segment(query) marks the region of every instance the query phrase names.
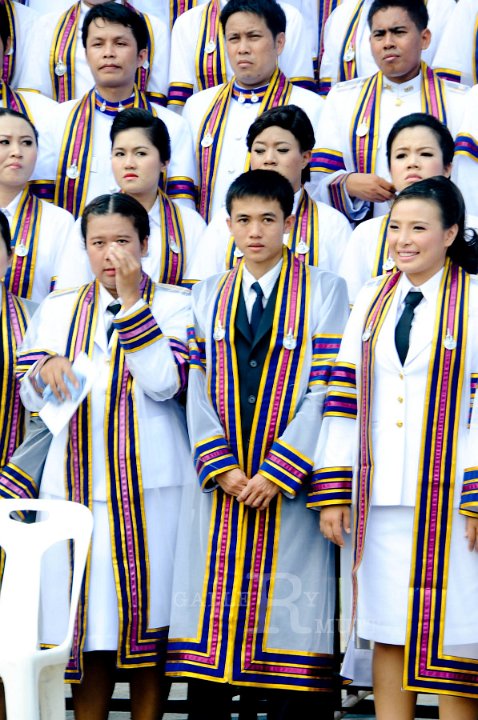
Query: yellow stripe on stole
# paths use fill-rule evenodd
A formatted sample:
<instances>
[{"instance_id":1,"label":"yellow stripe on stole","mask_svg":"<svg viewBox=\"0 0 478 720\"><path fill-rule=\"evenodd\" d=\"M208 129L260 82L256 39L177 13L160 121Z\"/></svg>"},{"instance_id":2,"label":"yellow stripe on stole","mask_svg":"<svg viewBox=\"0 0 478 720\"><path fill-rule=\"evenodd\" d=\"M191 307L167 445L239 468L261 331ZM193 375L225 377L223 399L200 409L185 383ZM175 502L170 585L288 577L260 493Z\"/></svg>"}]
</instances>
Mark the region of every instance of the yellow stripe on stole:
<instances>
[{"instance_id":1,"label":"yellow stripe on stole","mask_svg":"<svg viewBox=\"0 0 478 720\"><path fill-rule=\"evenodd\" d=\"M361 90L353 112L349 137L350 146L353 150L354 160L357 172L374 172L379 138L381 99L383 87L383 72L379 72L366 80ZM364 168L360 168L358 153L354 151L357 147L361 138L356 139L355 130L362 124L366 124L369 130L365 138L363 153L365 164ZM371 114L365 115L370 97L376 90ZM370 167L368 167L367 159L369 155L370 143L372 141L373 148ZM371 136L372 124L375 131L371 140ZM360 115L358 115L360 107ZM374 122L371 122L372 117Z\"/></svg>"},{"instance_id":2,"label":"yellow stripe on stole","mask_svg":"<svg viewBox=\"0 0 478 720\"><path fill-rule=\"evenodd\" d=\"M53 93L53 99L58 99L55 95L55 68L57 63L60 59L68 65L67 59L70 59L70 66L63 77L70 86L65 88L65 100L69 100L75 98L75 73L74 66L78 34L78 27L80 16L80 1L77 4L72 6L67 12L61 15L54 31L52 44L50 49L49 58L49 69L51 86ZM69 36L65 45L63 58L59 52L62 39L71 16L75 11L76 8L77 14L76 19L70 30ZM65 30L61 33L61 26L65 26ZM68 81L71 77L71 82Z\"/></svg>"},{"instance_id":3,"label":"yellow stripe on stole","mask_svg":"<svg viewBox=\"0 0 478 720\"><path fill-rule=\"evenodd\" d=\"M386 239L385 234L387 227L388 221L390 217L390 213L387 213L383 218L380 227L375 257L373 266L372 277L376 277L382 274L382 268L380 265L381 258L387 259L389 251L388 248L388 242ZM381 251L383 246L383 252Z\"/></svg>"}]
</instances>

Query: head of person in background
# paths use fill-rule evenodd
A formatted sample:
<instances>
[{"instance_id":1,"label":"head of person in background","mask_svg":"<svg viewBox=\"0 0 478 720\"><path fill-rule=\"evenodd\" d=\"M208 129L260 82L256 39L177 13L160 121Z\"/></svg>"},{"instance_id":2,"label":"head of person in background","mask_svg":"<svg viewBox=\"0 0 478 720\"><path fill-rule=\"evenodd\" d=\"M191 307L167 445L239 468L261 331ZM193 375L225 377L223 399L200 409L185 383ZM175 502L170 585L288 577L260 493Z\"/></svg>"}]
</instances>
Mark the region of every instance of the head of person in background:
<instances>
[{"instance_id":1,"label":"head of person in background","mask_svg":"<svg viewBox=\"0 0 478 720\"><path fill-rule=\"evenodd\" d=\"M86 206L81 219L81 229L91 269L96 278L114 298L120 297L124 301L125 288L129 291L139 295L139 288L141 277L141 258L147 253L150 228L148 214L142 205L134 198L122 193L100 195Z\"/></svg>"},{"instance_id":2,"label":"head of person in background","mask_svg":"<svg viewBox=\"0 0 478 720\"><path fill-rule=\"evenodd\" d=\"M420 180L439 175L449 178L451 174L454 151L454 139L446 126L433 116L423 113L413 113L399 119L393 126L387 138L387 160L393 184L397 192L401 192L405 188Z\"/></svg>"},{"instance_id":3,"label":"head of person in background","mask_svg":"<svg viewBox=\"0 0 478 720\"><path fill-rule=\"evenodd\" d=\"M6 7L2 1L0 4L0 68L3 68L3 63L4 55L8 54L11 48L11 39L9 18L8 17ZM0 75L0 86L2 82L1 79L1 72Z\"/></svg>"},{"instance_id":4,"label":"head of person in background","mask_svg":"<svg viewBox=\"0 0 478 720\"><path fill-rule=\"evenodd\" d=\"M158 195L158 186L162 174L166 169L171 157L170 137L165 123L146 110L135 108L131 108L123 111L115 116L110 132L110 136L112 144L112 167L115 180L122 191L137 199L147 211L151 209Z\"/></svg>"},{"instance_id":5,"label":"head of person in background","mask_svg":"<svg viewBox=\"0 0 478 720\"><path fill-rule=\"evenodd\" d=\"M460 191L456 185L446 177L438 176L419 181L405 188L397 197L392 206L387 238L391 254L398 269L405 273L412 283L418 287L435 275L445 264L447 257L468 272L475 274L478 270L478 234L473 230L465 229L465 204Z\"/></svg>"},{"instance_id":6,"label":"head of person in background","mask_svg":"<svg viewBox=\"0 0 478 720\"><path fill-rule=\"evenodd\" d=\"M268 84L278 64L278 57L282 52L285 44L286 22L286 16L280 5L274 0L229 0L223 8L220 18L225 37L227 55L237 83L244 88L256 88Z\"/></svg>"},{"instance_id":7,"label":"head of person in background","mask_svg":"<svg viewBox=\"0 0 478 720\"><path fill-rule=\"evenodd\" d=\"M8 221L4 213L0 209L0 282L2 282L11 263L12 254L10 229Z\"/></svg>"},{"instance_id":8,"label":"head of person in background","mask_svg":"<svg viewBox=\"0 0 478 720\"><path fill-rule=\"evenodd\" d=\"M105 98L113 101L126 99L132 94L137 70L147 59L148 33L144 18L126 6L112 2L96 4L86 14L82 30L82 40L87 61L94 78L97 90Z\"/></svg>"},{"instance_id":9,"label":"head of person in background","mask_svg":"<svg viewBox=\"0 0 478 720\"><path fill-rule=\"evenodd\" d=\"M0 206L5 208L25 187L30 179L36 164L38 151L38 132L27 116L9 108L0 108Z\"/></svg>"},{"instance_id":10,"label":"head of person in background","mask_svg":"<svg viewBox=\"0 0 478 720\"><path fill-rule=\"evenodd\" d=\"M418 75L420 71L421 57L423 51L428 48L431 40L431 33L428 27L429 18L425 2L421 0L374 0L368 14L368 22L370 29L370 39L371 51L376 64L386 78L395 83L401 84L409 81Z\"/></svg>"},{"instance_id":11,"label":"head of person in background","mask_svg":"<svg viewBox=\"0 0 478 720\"><path fill-rule=\"evenodd\" d=\"M310 179L310 162L315 141L313 127L306 113L300 108L294 105L289 105L270 109L258 117L249 129L246 141L250 156L251 169L275 170L285 177L291 184L295 193L299 191L302 185Z\"/></svg>"},{"instance_id":12,"label":"head of person in background","mask_svg":"<svg viewBox=\"0 0 478 720\"><path fill-rule=\"evenodd\" d=\"M283 236L291 230L294 218L292 214L294 195L290 182L281 174L274 171L254 170L242 174L232 182L228 190L226 198L226 208L229 216L227 222L229 230L234 237L236 245L244 257L245 265L257 280L274 267L282 257L283 249Z\"/></svg>"}]
</instances>

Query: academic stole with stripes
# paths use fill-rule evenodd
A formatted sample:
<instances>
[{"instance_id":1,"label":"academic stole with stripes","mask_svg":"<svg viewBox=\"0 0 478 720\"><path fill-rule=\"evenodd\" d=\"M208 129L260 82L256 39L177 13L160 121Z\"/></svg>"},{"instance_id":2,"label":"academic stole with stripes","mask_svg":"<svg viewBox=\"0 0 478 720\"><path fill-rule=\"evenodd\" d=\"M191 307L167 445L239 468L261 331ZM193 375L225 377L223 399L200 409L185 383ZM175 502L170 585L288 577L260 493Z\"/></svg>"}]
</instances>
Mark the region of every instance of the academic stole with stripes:
<instances>
[{"instance_id":1,"label":"academic stole with stripes","mask_svg":"<svg viewBox=\"0 0 478 720\"><path fill-rule=\"evenodd\" d=\"M79 2L70 7L67 11L60 16L54 32L49 57L49 66L53 99L59 102L64 102L75 98L75 56L78 38L78 28L81 11L81 3ZM151 25L148 17L140 12L127 2L123 2L124 6L142 16L146 23L148 31L147 61L137 70L136 83L141 91L146 91L154 54L154 39Z\"/></svg>"},{"instance_id":2,"label":"academic stole with stripes","mask_svg":"<svg viewBox=\"0 0 478 720\"><path fill-rule=\"evenodd\" d=\"M207 4L202 16L195 56L196 77L199 91L219 85L227 81L225 44L223 31L220 22L221 7L219 0L211 0Z\"/></svg>"},{"instance_id":3,"label":"academic stole with stripes","mask_svg":"<svg viewBox=\"0 0 478 720\"><path fill-rule=\"evenodd\" d=\"M42 215L42 201L31 193L27 185L23 191L14 217L11 226L12 246L12 263L5 276L5 285L10 292L24 298L30 298L32 293L38 248L38 239L40 231Z\"/></svg>"},{"instance_id":4,"label":"academic stole with stripes","mask_svg":"<svg viewBox=\"0 0 478 720\"><path fill-rule=\"evenodd\" d=\"M148 628L149 568L145 513L142 490L142 476L139 452L139 432L134 395L135 382L128 369L124 353L117 339L113 343L108 386L105 405L104 433L106 469L107 500L119 614L119 631L117 661L119 667L140 667L156 663L161 658L166 633L165 628ZM65 458L66 498L81 503L92 509L93 497L91 415L91 399L89 394L71 420ZM99 306L99 282L95 281L80 289L73 312L65 354L72 362L81 351L92 358ZM79 681L81 677L81 655L85 640L89 570L89 562L79 605L72 652L66 675L70 681ZM154 295L154 283L143 273L141 292L146 304L151 305Z\"/></svg>"},{"instance_id":5,"label":"academic stole with stripes","mask_svg":"<svg viewBox=\"0 0 478 720\"><path fill-rule=\"evenodd\" d=\"M1 0L5 8L9 26L9 34L11 45L10 53L6 54L4 51L3 58L3 79L6 84L11 83L15 70L17 44L15 16L14 3L10 0Z\"/></svg>"},{"instance_id":6,"label":"academic stole with stripes","mask_svg":"<svg viewBox=\"0 0 478 720\"><path fill-rule=\"evenodd\" d=\"M317 204L311 199L304 187L302 189L295 215L294 223L287 240L287 246L296 256L301 261L309 265L318 266L319 262L319 217ZM226 253L226 269L230 269L236 265L240 257L237 254L235 242L231 235Z\"/></svg>"},{"instance_id":7,"label":"academic stole with stripes","mask_svg":"<svg viewBox=\"0 0 478 720\"><path fill-rule=\"evenodd\" d=\"M162 257L159 275L156 282L175 285L180 285L184 277L187 260L186 253L186 239L181 214L179 209L175 204L164 192L158 190L159 209L161 221L161 240L162 246L161 259Z\"/></svg>"},{"instance_id":8,"label":"academic stole with stripes","mask_svg":"<svg viewBox=\"0 0 478 720\"><path fill-rule=\"evenodd\" d=\"M350 140L355 172L366 173L374 173L379 139L380 123L380 111L384 77L381 71L366 80L363 84L353 114L350 129ZM432 115L445 124L447 123L445 82L438 77L435 72L422 61L421 66L421 111Z\"/></svg>"},{"instance_id":9,"label":"academic stole with stripes","mask_svg":"<svg viewBox=\"0 0 478 720\"><path fill-rule=\"evenodd\" d=\"M95 106L96 95L94 87L73 108L68 118L63 138L57 173L57 181L55 191L55 204L66 209L73 214L75 218L81 215L85 207L92 156ZM132 107L146 109L154 115L154 111L145 94L135 86Z\"/></svg>"},{"instance_id":10,"label":"academic stole with stripes","mask_svg":"<svg viewBox=\"0 0 478 720\"><path fill-rule=\"evenodd\" d=\"M2 107L9 108L26 115L33 125L33 118L28 105L21 94L14 91L7 83L0 80L2 104Z\"/></svg>"},{"instance_id":11,"label":"academic stole with stripes","mask_svg":"<svg viewBox=\"0 0 478 720\"><path fill-rule=\"evenodd\" d=\"M205 220L209 223L212 200L228 114L235 78L230 81L223 86L215 96L202 121L199 130L196 150L198 161L199 195L199 212ZM282 72L276 68L258 110L258 116L268 109L287 104L289 100L293 87Z\"/></svg>"},{"instance_id":12,"label":"academic stole with stripes","mask_svg":"<svg viewBox=\"0 0 478 720\"><path fill-rule=\"evenodd\" d=\"M357 78L357 68L356 63L357 47L356 40L357 32L363 9L364 0L359 0L356 5L353 11L346 29L339 57L339 75L338 80L341 82Z\"/></svg>"},{"instance_id":13,"label":"academic stole with stripes","mask_svg":"<svg viewBox=\"0 0 478 720\"><path fill-rule=\"evenodd\" d=\"M446 585L452 523L456 460L466 348L469 288L469 275L447 258L438 296L438 305L428 371L425 409L423 423L414 525L415 548L412 556L404 674L404 689L421 690L476 696L478 681L478 662L444 655L442 645L445 614ZM362 352L360 412L359 459L354 535L353 590L354 595L352 617L355 618L358 588L357 571L362 559L373 480L372 415L376 343L402 274L398 272L384 279L370 305L365 319ZM446 343L450 335L456 342Z\"/></svg>"},{"instance_id":14,"label":"academic stole with stripes","mask_svg":"<svg viewBox=\"0 0 478 720\"><path fill-rule=\"evenodd\" d=\"M0 391L2 399L0 406L0 465L1 469L7 463L17 446L21 443L24 433L24 409L20 399L19 386L15 379L16 353L22 342L27 328L28 316L21 300L8 291L4 285L2 293L0 322L1 326L2 358L0 378ZM21 495L21 491L16 497Z\"/></svg>"}]
</instances>

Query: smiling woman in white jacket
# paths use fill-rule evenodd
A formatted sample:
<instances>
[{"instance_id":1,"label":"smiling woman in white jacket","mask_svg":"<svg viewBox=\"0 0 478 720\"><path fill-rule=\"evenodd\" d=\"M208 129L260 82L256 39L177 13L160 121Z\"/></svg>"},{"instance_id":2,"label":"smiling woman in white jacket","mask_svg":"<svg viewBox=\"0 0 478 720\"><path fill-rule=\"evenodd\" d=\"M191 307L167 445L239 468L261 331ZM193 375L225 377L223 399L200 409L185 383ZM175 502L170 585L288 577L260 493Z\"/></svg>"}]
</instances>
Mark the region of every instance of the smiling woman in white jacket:
<instances>
[{"instance_id":1,"label":"smiling woman in white jacket","mask_svg":"<svg viewBox=\"0 0 478 720\"><path fill-rule=\"evenodd\" d=\"M187 328L190 323L189 291L175 287L154 284L141 270L141 256L147 249L149 226L147 213L137 201L124 194L102 195L88 206L81 221L88 255L95 280L86 286L51 294L40 307L19 354L19 369L26 373L22 385L22 399L29 410L39 410L43 406L42 389L48 385L59 402L71 394L66 382L77 383L71 365L80 352L86 352L97 371L91 391L79 406L70 423L53 438L41 482L40 496L67 498L84 503L94 511L95 528L84 593L80 607L75 648L66 678L77 682L84 671L81 685L72 686L76 718L102 717L100 708L107 708L114 685L115 666L130 669L132 718L155 718L160 711L160 684L163 654L169 623L171 578L181 486L194 477L182 409L175 398L185 387L188 363ZM68 610L67 597L59 593L57 580L70 571L67 552L61 547L46 568L45 601L49 613L43 618L42 641L55 644L61 636Z\"/></svg>"}]
</instances>

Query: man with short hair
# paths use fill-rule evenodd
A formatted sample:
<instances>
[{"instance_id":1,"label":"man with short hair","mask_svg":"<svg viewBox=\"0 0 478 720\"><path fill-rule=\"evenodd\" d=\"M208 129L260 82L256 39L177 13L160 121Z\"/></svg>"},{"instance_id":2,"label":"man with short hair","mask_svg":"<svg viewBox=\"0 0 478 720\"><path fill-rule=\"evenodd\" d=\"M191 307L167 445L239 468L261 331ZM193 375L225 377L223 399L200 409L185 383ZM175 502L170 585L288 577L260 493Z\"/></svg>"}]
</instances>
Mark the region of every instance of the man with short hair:
<instances>
[{"instance_id":1,"label":"man with short hair","mask_svg":"<svg viewBox=\"0 0 478 720\"><path fill-rule=\"evenodd\" d=\"M109 133L114 118L119 111L130 107L142 107L164 120L171 138L172 158L168 171L166 190L171 198L193 207L195 196L193 150L189 128L182 118L149 100L135 85L136 70L144 63L147 53L147 30L144 19L133 10L116 3L105 3L91 8L85 18L82 31L82 38L87 60L95 81L95 87L80 99L60 104L58 108L57 136L61 143L58 149L58 163L55 202L78 217L89 200L115 187L110 161Z\"/></svg>"},{"instance_id":2,"label":"man with short hair","mask_svg":"<svg viewBox=\"0 0 478 720\"><path fill-rule=\"evenodd\" d=\"M318 136L321 145L318 154L318 169L320 173L320 199L343 211L351 221L363 220L368 214L383 215L388 211L388 203L395 195L387 167L386 152L386 139L393 124L402 116L419 111L430 113L447 125L453 136L457 135L464 109L466 89L456 83L441 80L422 60L422 53L430 44L431 34L428 28L428 13L424 0L374 0L369 12L368 19L371 32L370 41L373 56L380 71L373 76L340 83L334 87L327 97L319 125Z\"/></svg>"},{"instance_id":3,"label":"man with short hair","mask_svg":"<svg viewBox=\"0 0 478 720\"><path fill-rule=\"evenodd\" d=\"M224 31L227 55L235 76L229 82L217 87L204 90L192 96L185 105L183 117L189 124L196 146L198 167L199 193L198 210L207 222L223 204L229 184L245 169L247 153L245 140L249 126L265 110L279 105L296 104L308 114L315 131L323 102L316 94L292 85L277 67L278 58L282 52L286 37L286 18L280 5L274 0L229 0L221 13L221 23Z\"/></svg>"},{"instance_id":4,"label":"man with short hair","mask_svg":"<svg viewBox=\"0 0 478 720\"><path fill-rule=\"evenodd\" d=\"M332 720L333 654L334 563L330 545L321 537L316 518L306 509L306 499L328 377L348 313L348 301L343 280L333 274L304 264L283 243L283 236L292 226L293 189L287 179L273 170L255 170L241 174L229 188L226 200L230 231L244 256L234 269L196 284L192 294L194 319L188 397L188 425L200 487L185 487L178 545L166 671L171 675L196 679L190 683L191 720L225 720L230 717L230 696L240 692L242 707L266 696L268 720Z\"/></svg>"}]
</instances>

